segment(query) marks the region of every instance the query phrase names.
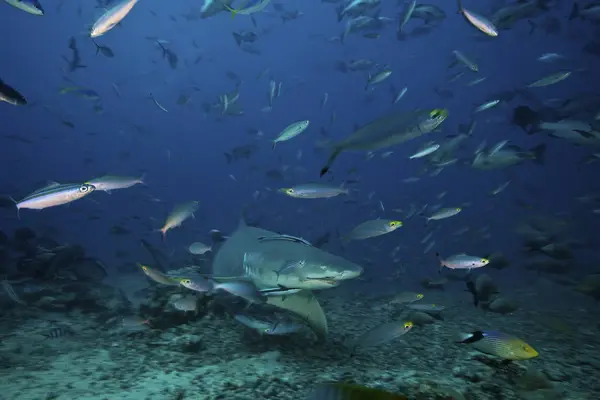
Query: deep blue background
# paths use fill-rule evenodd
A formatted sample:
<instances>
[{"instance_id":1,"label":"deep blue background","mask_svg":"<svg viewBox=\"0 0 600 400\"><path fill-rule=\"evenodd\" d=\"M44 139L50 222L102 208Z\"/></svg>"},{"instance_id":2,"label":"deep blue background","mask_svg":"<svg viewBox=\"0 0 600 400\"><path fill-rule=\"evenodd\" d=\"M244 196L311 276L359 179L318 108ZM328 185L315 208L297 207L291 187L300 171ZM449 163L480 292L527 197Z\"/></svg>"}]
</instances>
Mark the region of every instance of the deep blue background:
<instances>
[{"instance_id":1,"label":"deep blue background","mask_svg":"<svg viewBox=\"0 0 600 400\"><path fill-rule=\"evenodd\" d=\"M142 236L160 244L160 234L154 233L175 203L200 200L200 210L195 221L169 233L165 249L184 256L184 247L196 240L208 241L207 232L215 227L227 232L234 228L244 205L252 202L253 191L263 192L257 201L262 226L311 239L329 229L347 230L366 219L380 217L403 219L393 208L408 209L409 203L437 205L436 194L449 191L441 205L452 206L472 202L458 217L442 222L434 237L441 254L503 252L517 258L519 239L512 229L522 217L533 211L515 206L515 199L526 200L543 214L565 213L578 237L594 239L600 218L573 198L599 189L597 163L579 168L579 160L592 151L542 134L529 137L509 123L514 103L479 114L474 137L466 142L461 155L469 156L484 138L490 145L505 138L524 148L548 142L547 162L543 167L529 162L505 170L481 171L462 165L449 167L436 177L423 176L419 182L407 184L401 181L416 174L424 163L407 159L423 142L456 133L459 123L468 123L473 108L498 91L520 87L562 68L535 60L544 52L557 52L568 56L567 68L586 68L559 84L533 91L540 99L567 98L583 91L598 91L598 60L580 51L594 33L592 24L566 20L572 4L566 1L549 14L561 17L562 34L547 36L540 30L531 35L526 20L489 41L456 14L454 1L430 1L446 10L447 19L429 35L397 42L394 23L375 41L351 34L344 45L324 40L341 32L344 24L337 23L333 5L316 1L282 1L288 9L300 8L304 16L284 24L270 5L268 11L256 16L260 29L268 29L257 42L261 57L239 50L230 33L253 27L248 17L241 15L232 20L226 12L205 20L186 21L182 16L201 2L141 0L121 25L97 40L115 50L114 60L95 55L95 47L85 33L100 13L93 2L66 2L59 13L48 0L44 18L30 15L0 3L0 78L23 93L31 104L18 108L0 103L0 132L32 141L27 143L0 138L0 189L18 199L50 181L78 182L106 173L125 176L146 173L148 187L137 187L108 195L100 192L69 206L39 211L22 210L19 221L16 212L2 209L0 229L9 232L20 225L51 233L60 242L80 243L111 266L148 258L138 244ZM365 154L343 154L332 168L336 182L343 182L345 170L359 162L361 180L352 195L357 204L344 204L342 199L306 201L292 199L267 190L315 180L328 154L312 151L322 125L337 139L350 133L355 123L364 123L392 109L445 107L451 111L442 131L393 149L392 157L361 162ZM438 266L432 254L424 256L420 241L426 232L422 219L414 218L388 237L358 244L342 254L353 260L371 259L377 271L394 270L388 253L397 245L403 246L399 256L416 275L433 273ZM333 67L338 60L369 58L393 68L392 78L375 89L375 101L364 102L365 73L342 74ZM464 51L480 65L479 75L489 79L474 87L465 86L471 76L450 84L455 97L443 100L432 90L447 80L452 49ZM229 69L243 78L240 101L246 115L219 120L204 113L201 103L215 102L220 94L234 90L234 83L225 76ZM101 94L105 114L95 115L88 100L58 93L65 85L64 76ZM272 150L270 142L287 123L310 118L311 126L303 135ZM235 146L256 142L262 147L252 160L227 165L223 153ZM75 36L86 68L67 74L61 55L70 58L69 37ZM149 35L168 40L181 61L177 70L172 70ZM268 78L283 82L281 97L276 99L272 113L259 111L267 104ZM135 214L142 219L124 223L135 232L127 236L112 236L108 228ZM455 237L450 234L466 225L474 229L490 226L490 239L471 234ZM288 166L285 184L264 178L264 171ZM389 85L410 88L404 98L392 107ZM175 105L180 93L190 94L194 86L202 89L187 106ZM395 1L383 1L382 16L396 17L400 10ZM487 193L508 179L514 180L507 190L493 199ZM484 14L490 9L483 1L471 2L470 7ZM170 112L161 112L148 97L150 91ZM113 255L117 248L131 253L125 260L117 260ZM266 135L261 139L247 133L249 128L260 129ZM330 94L324 111L319 107L323 92ZM75 130L64 126L58 116L75 123ZM267 66L272 71L260 80L255 77ZM117 83L123 96L118 99L110 83ZM330 124L330 112L336 111L337 120ZM204 56L199 65L192 64L198 55ZM299 148L304 152L300 160L295 157ZM379 211L380 199L388 212ZM409 21L410 28L422 22ZM129 151L129 159L118 156ZM341 253L335 244L329 249Z\"/></svg>"}]
</instances>

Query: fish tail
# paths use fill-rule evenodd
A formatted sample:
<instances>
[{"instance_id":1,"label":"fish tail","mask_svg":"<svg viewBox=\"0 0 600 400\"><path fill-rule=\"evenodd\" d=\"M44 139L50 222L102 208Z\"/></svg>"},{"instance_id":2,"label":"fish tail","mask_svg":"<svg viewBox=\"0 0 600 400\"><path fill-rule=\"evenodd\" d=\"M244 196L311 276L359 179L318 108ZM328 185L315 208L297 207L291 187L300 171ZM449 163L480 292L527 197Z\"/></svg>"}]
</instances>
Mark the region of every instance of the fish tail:
<instances>
[{"instance_id":1,"label":"fish tail","mask_svg":"<svg viewBox=\"0 0 600 400\"><path fill-rule=\"evenodd\" d=\"M322 177L328 172L331 167L331 166L338 156L341 154L342 150L341 148L335 148L331 155L330 156L325 166L321 169L320 173L320 177Z\"/></svg>"},{"instance_id":2,"label":"fish tail","mask_svg":"<svg viewBox=\"0 0 600 400\"><path fill-rule=\"evenodd\" d=\"M147 173L145 171L138 179L139 183L145 186L147 186L146 181L145 183Z\"/></svg>"},{"instance_id":3,"label":"fish tail","mask_svg":"<svg viewBox=\"0 0 600 400\"><path fill-rule=\"evenodd\" d=\"M275 150L277 142L275 141L273 141L272 146L272 150Z\"/></svg>"},{"instance_id":4,"label":"fish tail","mask_svg":"<svg viewBox=\"0 0 600 400\"><path fill-rule=\"evenodd\" d=\"M230 10L231 16L232 21L238 13L240 11L233 8L228 5L224 4L224 6L229 12Z\"/></svg>"},{"instance_id":5,"label":"fish tail","mask_svg":"<svg viewBox=\"0 0 600 400\"><path fill-rule=\"evenodd\" d=\"M581 16L580 14L579 7L578 3L574 3L569 17L569 20L572 20Z\"/></svg>"},{"instance_id":6,"label":"fish tail","mask_svg":"<svg viewBox=\"0 0 600 400\"><path fill-rule=\"evenodd\" d=\"M528 20L530 27L529 35L533 34L537 27L537 25L534 21L530 20Z\"/></svg>"},{"instance_id":7,"label":"fish tail","mask_svg":"<svg viewBox=\"0 0 600 400\"><path fill-rule=\"evenodd\" d=\"M17 202L12 196L8 196L9 199L14 202L17 210L17 216L20 221L20 209Z\"/></svg>"},{"instance_id":8,"label":"fish tail","mask_svg":"<svg viewBox=\"0 0 600 400\"><path fill-rule=\"evenodd\" d=\"M467 333L460 333L459 335L459 339L457 343L463 343L465 344L474 343L481 340L485 337L484 333L481 331L473 331L475 332Z\"/></svg>"},{"instance_id":9,"label":"fish tail","mask_svg":"<svg viewBox=\"0 0 600 400\"><path fill-rule=\"evenodd\" d=\"M440 264L438 268L438 274L441 274L441 271L444 266L444 263L439 252L435 252L436 256L438 259Z\"/></svg>"}]
</instances>

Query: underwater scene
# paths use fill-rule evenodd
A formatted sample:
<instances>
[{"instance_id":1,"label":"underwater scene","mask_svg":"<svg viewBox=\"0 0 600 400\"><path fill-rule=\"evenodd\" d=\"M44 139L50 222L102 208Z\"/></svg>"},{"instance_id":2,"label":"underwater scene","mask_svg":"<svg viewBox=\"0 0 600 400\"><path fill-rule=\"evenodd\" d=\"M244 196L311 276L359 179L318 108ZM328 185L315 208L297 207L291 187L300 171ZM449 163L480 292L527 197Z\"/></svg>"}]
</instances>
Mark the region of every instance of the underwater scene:
<instances>
[{"instance_id":1,"label":"underwater scene","mask_svg":"<svg viewBox=\"0 0 600 400\"><path fill-rule=\"evenodd\" d=\"M600 400L600 1L587 0L0 0L0 262L0 400Z\"/></svg>"}]
</instances>

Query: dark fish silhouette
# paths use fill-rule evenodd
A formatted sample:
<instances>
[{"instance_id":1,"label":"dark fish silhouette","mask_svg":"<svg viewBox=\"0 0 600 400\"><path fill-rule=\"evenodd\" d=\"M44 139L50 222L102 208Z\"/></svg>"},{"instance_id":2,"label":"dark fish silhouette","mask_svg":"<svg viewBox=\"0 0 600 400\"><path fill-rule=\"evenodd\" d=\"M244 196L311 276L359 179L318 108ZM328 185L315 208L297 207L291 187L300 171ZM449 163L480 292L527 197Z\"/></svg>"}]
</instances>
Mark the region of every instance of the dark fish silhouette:
<instances>
[{"instance_id":1,"label":"dark fish silhouette","mask_svg":"<svg viewBox=\"0 0 600 400\"><path fill-rule=\"evenodd\" d=\"M466 283L467 289L466 291L470 292L473 296L473 303L475 307L478 307L479 301L479 297L477 291L475 287L475 283L472 281L467 281Z\"/></svg>"}]
</instances>

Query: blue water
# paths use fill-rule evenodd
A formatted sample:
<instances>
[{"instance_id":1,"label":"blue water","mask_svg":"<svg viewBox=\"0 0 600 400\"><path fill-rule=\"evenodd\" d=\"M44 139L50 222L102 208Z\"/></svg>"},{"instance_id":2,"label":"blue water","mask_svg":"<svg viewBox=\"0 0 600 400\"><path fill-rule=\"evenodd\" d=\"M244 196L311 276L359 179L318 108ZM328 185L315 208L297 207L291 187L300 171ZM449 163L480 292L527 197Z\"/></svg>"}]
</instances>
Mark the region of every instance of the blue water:
<instances>
[{"instance_id":1,"label":"blue water","mask_svg":"<svg viewBox=\"0 0 600 400\"><path fill-rule=\"evenodd\" d=\"M593 207L574 198L600 190L597 164L581 165L580 160L598 149L579 147L541 132L530 136L510 123L513 108L528 101L516 100L476 115L478 126L458 153L467 162L483 139L490 145L504 139L525 149L547 142L546 162L543 166L527 161L520 165L492 171L475 170L461 161L434 178L424 174L417 183L403 183L403 179L415 176L424 164L407 157L427 141L458 133L458 125L470 122L473 109L499 91L518 88L561 69L586 69L555 85L531 90L539 101L555 98L567 99L582 92L599 93L599 59L581 50L599 31L590 21L568 20L572 2L560 1L535 21L551 16L559 18L562 32L548 36L541 28L530 35L527 21L520 21L494 39L487 39L457 14L454 1L430 0L446 12L447 18L428 35L397 41L393 22L376 41L351 33L344 44L325 40L342 32L345 21L337 23L334 4L311 1L281 1L285 8L304 12L298 19L283 23L272 5L256 16L259 56L241 51L230 33L254 28L248 16L222 13L210 18L187 21L181 16L202 5L197 1L174 2L141 0L120 26L97 39L97 43L112 47L114 58L100 56L85 33L101 12L93 2L65 2L58 12L53 2L44 2L46 16L31 16L4 3L0 5L0 78L23 94L30 104L19 108L0 103L0 191L18 200L50 181L81 182L103 174L145 176L147 185L107 194L99 192L67 206L35 211L2 209L0 229L8 233L20 226L53 236L58 242L77 243L111 267L148 258L138 241L144 237L176 259L186 260L186 246L197 240L209 242L208 230L233 231L246 205L252 204L251 214L265 228L313 239L329 230L343 233L365 220L381 217L403 220L403 214L390 211L396 207L406 211L411 203L450 206L471 203L460 215L439 224L434 251L424 255L421 239L427 232L422 218L414 217L399 230L374 242L343 248L335 236L327 249L359 263L368 258L372 263L368 276L388 275L398 268L389 255L398 244L402 248L399 257L412 276L435 275L438 264L434 254L502 252L513 261L514 268L503 271L497 279L511 283L536 274L518 269L522 255L515 224L533 213L564 216L578 240L596 243L600 215L592 213ZM344 203L344 198L302 201L278 194L275 189L318 180L329 152L314 149L322 126L337 140L351 133L355 124L363 124L390 111L446 107L451 114L436 137L420 138L391 149L393 156L365 161L365 153L343 153L323 180L343 183L348 169L357 165L360 182L352 186L354 203ZM336 61L367 58L391 67L394 73L365 100L366 72L337 72ZM236 88L225 72L234 71L242 80L239 103L246 113L242 116L221 118L218 112L206 115L201 104L217 102L218 96ZM175 204L193 200L201 202L195 219L170 232L164 245L155 231ZM479 63L479 75L489 79L473 88L465 84L476 76L468 71L461 80L446 85L453 50L457 48ZM100 93L104 114L95 114L90 101L59 92L62 86L72 86L64 78ZM312 121L306 133L271 150L271 141L288 123L304 119ZM587 247L577 253L575 278L594 271L598 258L597 249ZM228 164L223 154L234 147L254 143L261 149L250 159ZM69 38L75 37L85 69L65 72ZM151 36L170 41L168 47L180 57L177 69L171 69ZM269 78L282 83L282 92L269 113L260 110L266 106ZM545 52L562 53L568 60L562 64L544 64L535 59ZM469 1L465 6L486 15L500 1ZM487 239L474 234L452 237L451 233L465 226L475 230L487 226L491 235ZM385 0L380 15L396 18L402 7ZM287 167L282 183L265 177L265 171ZM409 90L398 104L392 105L391 85ZM191 94L195 86L200 90L185 107L175 104L180 94ZM433 91L439 84L452 90L454 97L444 100ZM491 198L488 193L509 178L513 182L503 193ZM115 224L132 230L129 235L113 236L108 230ZM169 111L165 113L153 104L150 93ZM321 110L322 93L329 92L328 104ZM263 138L248 133L249 128L263 131ZM5 139L5 135L15 135L27 142ZM518 199L533 206L529 209L515 204ZM264 78L255 79L264 68L270 68ZM447 194L441 202L434 197L445 190ZM117 84L123 98L117 97L112 84ZM66 127L60 119L71 121L75 128ZM128 253L124 258L114 254L119 249ZM409 21L409 30L422 22ZM254 191L262 192L257 201L253 199Z\"/></svg>"}]
</instances>

